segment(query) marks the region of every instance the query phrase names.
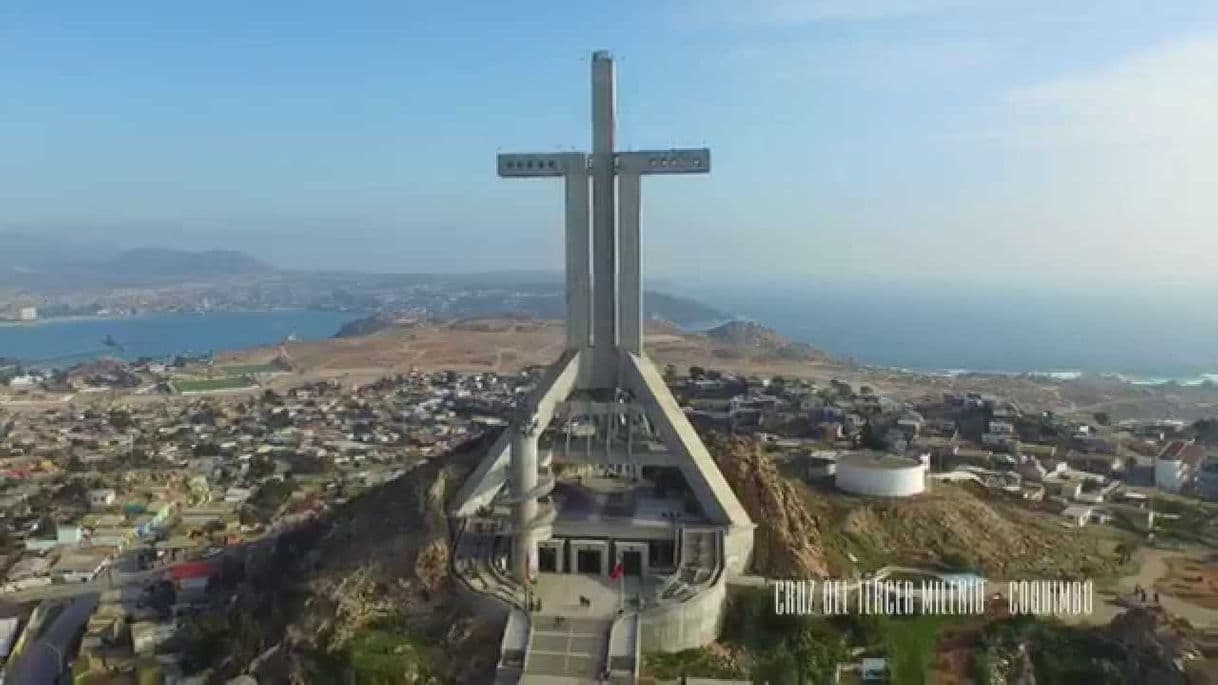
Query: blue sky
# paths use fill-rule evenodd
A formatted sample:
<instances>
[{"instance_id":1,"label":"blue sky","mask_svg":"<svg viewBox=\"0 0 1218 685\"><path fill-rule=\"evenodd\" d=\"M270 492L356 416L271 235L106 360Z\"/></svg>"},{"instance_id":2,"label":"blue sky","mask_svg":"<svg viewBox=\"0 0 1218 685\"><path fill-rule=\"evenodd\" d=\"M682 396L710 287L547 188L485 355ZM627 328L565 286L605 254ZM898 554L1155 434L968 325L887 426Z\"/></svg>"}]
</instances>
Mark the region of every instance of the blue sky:
<instances>
[{"instance_id":1,"label":"blue sky","mask_svg":"<svg viewBox=\"0 0 1218 685\"><path fill-rule=\"evenodd\" d=\"M818 0L747 3L716 0L666 2L254 3L8 2L0 9L0 228L141 245L243 248L284 267L405 271L560 267L561 191L556 183L499 180L494 174L494 153L587 147L588 60L591 50L607 47L618 59L620 142L631 147L710 145L715 163L710 176L648 179L644 188L645 269L652 276L671 277L724 272L786 280L993 277L1040 282L1204 280L1217 278L1206 254L1218 254L1218 9L1212 2L980 2L941 0Z\"/></svg>"}]
</instances>

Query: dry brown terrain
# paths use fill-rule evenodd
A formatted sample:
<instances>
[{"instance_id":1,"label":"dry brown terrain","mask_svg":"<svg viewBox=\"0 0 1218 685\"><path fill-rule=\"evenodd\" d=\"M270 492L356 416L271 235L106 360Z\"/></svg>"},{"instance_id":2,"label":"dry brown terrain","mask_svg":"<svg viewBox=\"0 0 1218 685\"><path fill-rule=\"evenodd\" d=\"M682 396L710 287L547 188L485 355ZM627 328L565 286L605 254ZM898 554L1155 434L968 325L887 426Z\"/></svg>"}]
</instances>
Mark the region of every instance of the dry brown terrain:
<instances>
[{"instance_id":1,"label":"dry brown terrain","mask_svg":"<svg viewBox=\"0 0 1218 685\"><path fill-rule=\"evenodd\" d=\"M390 329L369 336L288 344L285 349L293 365L305 376L359 379L417 370L491 371L509 374L530 366L548 365L557 359L563 347L563 322L522 319L478 319L447 323L428 323ZM767 376L801 377L826 380L849 373L849 369L816 354L807 359L782 358L765 350L716 341L704 335L684 333L662 325L652 326L646 341L648 355L659 365L672 363L684 372L690 365ZM267 347L222 355L223 363L260 363L269 361L279 354L279 347ZM299 382L286 377L283 382Z\"/></svg>"},{"instance_id":2,"label":"dry brown terrain","mask_svg":"<svg viewBox=\"0 0 1218 685\"><path fill-rule=\"evenodd\" d=\"M1215 558L1211 556L1208 560L1175 557L1164 560L1169 573L1155 585L1155 590L1171 594L1198 606L1210 609L1218 609L1218 569L1214 565Z\"/></svg>"},{"instance_id":3,"label":"dry brown terrain","mask_svg":"<svg viewBox=\"0 0 1218 685\"><path fill-rule=\"evenodd\" d=\"M726 479L757 526L755 533L753 571L771 577L848 577L857 568L871 571L890 565L976 569L992 579L1031 577L1110 577L1122 571L1111 539L1094 531L1063 529L1055 515L1031 510L977 488L942 483L923 495L893 500L850 496L832 487L809 486L797 479L783 476L770 457L764 454L755 440L709 435L707 445Z\"/></svg>"},{"instance_id":4,"label":"dry brown terrain","mask_svg":"<svg viewBox=\"0 0 1218 685\"><path fill-rule=\"evenodd\" d=\"M1088 418L1095 412L1106 411L1114 421L1129 418L1174 418L1188 420L1218 415L1218 387L1137 386L1112 378L1083 378L1065 381L1031 376L968 375L948 376L863 366L834 359L753 324L729 325L721 337L683 331L662 323L650 322L646 342L647 355L660 366L672 364L683 373L691 366L766 377L802 378L823 383L837 378L857 387L868 386L889 397L900 401L940 400L945 392L978 392L1015 401L1026 411L1046 410ZM563 323L516 317L475 319L455 322L429 322L395 326L367 336L291 343L220 354L220 363L263 363L285 355L296 372L259 380L266 386L281 389L316 380L331 379L352 385L367 383L387 375L419 370L491 371L510 374L528 366L548 365L558 358L563 345ZM74 394L72 404L163 401L162 395L119 390ZM40 411L61 405L62 394L37 392L17 397L0 397L4 409Z\"/></svg>"},{"instance_id":5,"label":"dry brown terrain","mask_svg":"<svg viewBox=\"0 0 1218 685\"><path fill-rule=\"evenodd\" d=\"M752 375L802 378L823 382L837 378L857 386L868 385L895 399L941 398L943 392L982 392L1013 400L1027 409L1088 413L1105 410L1115 419L1165 417L1193 419L1218 413L1218 388L1157 386L1137 386L1111 379L1088 378L1065 381L1025 376L942 376L860 366L831 359L821 353L787 354L778 336L763 337L763 344L742 344L735 339L715 340L704 334L683 332L665 324L650 324L646 344L647 353L658 365L673 364L682 372L692 365ZM490 318L444 323L429 322L391 328L369 336L288 344L284 349L299 372L276 380L275 386L288 385L315 378L335 378L357 383L412 369L513 372L532 365L546 365L557 359L563 344L563 324L559 321ZM223 355L224 362L256 363L270 361L281 348L269 347Z\"/></svg>"}]
</instances>

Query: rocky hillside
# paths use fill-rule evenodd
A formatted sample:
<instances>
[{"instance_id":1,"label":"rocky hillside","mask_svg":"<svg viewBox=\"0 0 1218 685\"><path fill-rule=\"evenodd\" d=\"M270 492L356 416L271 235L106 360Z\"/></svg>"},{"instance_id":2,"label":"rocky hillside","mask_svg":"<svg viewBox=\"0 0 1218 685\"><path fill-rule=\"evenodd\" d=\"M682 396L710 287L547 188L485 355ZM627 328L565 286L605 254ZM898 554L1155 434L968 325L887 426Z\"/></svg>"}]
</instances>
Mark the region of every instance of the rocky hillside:
<instances>
[{"instance_id":1,"label":"rocky hillside","mask_svg":"<svg viewBox=\"0 0 1218 685\"><path fill-rule=\"evenodd\" d=\"M306 585L310 601L286 632L287 672L305 683L311 680L310 674L331 655L350 653L369 630L388 630L392 635L408 637L420 647L413 663L403 659L403 666L414 669L408 682L480 682L493 670L501 626L479 625L454 606L449 569L448 527L443 506L468 474L473 463L457 460L444 464L425 464L392 483L371 491L339 513L315 550L318 561Z\"/></svg>"},{"instance_id":2,"label":"rocky hillside","mask_svg":"<svg viewBox=\"0 0 1218 685\"><path fill-rule=\"evenodd\" d=\"M934 565L977 570L992 578L1031 576L1057 577L1070 576L1101 577L1112 573L1118 568L1117 557L1093 537L1074 531L1066 531L1049 518L979 496L966 487L939 483L932 491L917 497L900 500L883 500L842 497L834 503L841 513L837 528L855 555L872 561L872 565Z\"/></svg>"},{"instance_id":3,"label":"rocky hillside","mask_svg":"<svg viewBox=\"0 0 1218 685\"><path fill-rule=\"evenodd\" d=\"M826 360L826 355L806 344L791 341L771 329L754 322L734 320L708 330L705 334L711 341L735 350L740 354L759 359L779 359L801 361L811 361Z\"/></svg>"},{"instance_id":4,"label":"rocky hillside","mask_svg":"<svg viewBox=\"0 0 1218 685\"><path fill-rule=\"evenodd\" d=\"M209 666L218 681L251 671L263 683L351 682L479 683L494 669L501 627L476 623L454 603L449 570L448 530L444 507L485 447L481 446L438 462L427 463L334 509L310 533L287 548L282 544L257 574L247 572L236 592L240 600L225 613L205 619L186 650L197 666Z\"/></svg>"},{"instance_id":5,"label":"rocky hillside","mask_svg":"<svg viewBox=\"0 0 1218 685\"><path fill-rule=\"evenodd\" d=\"M1161 608L1152 606L1133 608L1115 617L1107 629L1108 636L1122 645L1127 653L1138 655L1139 672L1135 675L1141 682L1154 683L1189 682L1214 682L1215 667L1213 663L1189 662L1204 651L1200 634L1185 620L1173 617ZM1174 663L1186 663L1185 679L1175 670Z\"/></svg>"},{"instance_id":6,"label":"rocky hillside","mask_svg":"<svg viewBox=\"0 0 1218 685\"><path fill-rule=\"evenodd\" d=\"M737 438L712 437L708 445L726 479L755 523L753 572L771 577L823 577L829 574L821 543L821 523L810 511L796 487L781 476L770 458L761 453L756 442Z\"/></svg>"},{"instance_id":7,"label":"rocky hillside","mask_svg":"<svg viewBox=\"0 0 1218 685\"><path fill-rule=\"evenodd\" d=\"M1159 607L1134 607L1118 615L1106 627L1072 626L1050 621L1038 621L1026 616L1009 617L992 622L971 634L963 633L954 640L967 646L972 667L935 671L935 681L949 683L984 683L988 685L1035 685L1043 683L1153 683L1157 685L1196 685L1215 682L1215 660L1205 657L1208 650L1202 642L1203 636L1185 621L1173 618ZM946 665L940 653L939 666Z\"/></svg>"},{"instance_id":8,"label":"rocky hillside","mask_svg":"<svg viewBox=\"0 0 1218 685\"><path fill-rule=\"evenodd\" d=\"M459 292L453 293L449 301L433 303L429 306L415 307L408 313L381 311L347 322L334 337L345 338L364 336L408 327L421 318L487 320L493 319L534 318L544 320L559 320L565 317L565 300L562 292L523 293L512 290L497 290L473 295ZM692 326L706 321L719 320L725 317L724 313L694 300L646 290L645 295L645 318L649 321L656 320Z\"/></svg>"},{"instance_id":9,"label":"rocky hillside","mask_svg":"<svg viewBox=\"0 0 1218 685\"><path fill-rule=\"evenodd\" d=\"M993 578L1028 576L1072 576L1103 577L1118 569L1117 556L1093 537L1063 529L1049 517L1040 516L1013 505L985 498L965 487L941 484L926 494L908 499L888 500L847 496L828 485L813 488L780 472L772 459L752 440L710 434L706 441L722 472L756 524L753 567L756 573L777 577L813 577L851 573L856 564L863 570L874 570L887 565L932 566L975 569Z\"/></svg>"}]
</instances>

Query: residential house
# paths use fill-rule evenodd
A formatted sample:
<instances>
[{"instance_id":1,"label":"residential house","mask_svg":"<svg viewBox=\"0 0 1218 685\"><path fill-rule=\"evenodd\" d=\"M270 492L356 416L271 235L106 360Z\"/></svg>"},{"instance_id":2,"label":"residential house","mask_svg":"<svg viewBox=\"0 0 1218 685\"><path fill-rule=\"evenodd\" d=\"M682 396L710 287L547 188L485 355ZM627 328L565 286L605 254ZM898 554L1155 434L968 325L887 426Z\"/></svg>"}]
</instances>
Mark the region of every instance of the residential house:
<instances>
[{"instance_id":1,"label":"residential house","mask_svg":"<svg viewBox=\"0 0 1218 685\"><path fill-rule=\"evenodd\" d=\"M139 621L131 624L130 628L133 650L136 655L145 656L154 654L160 646L166 643L176 635L177 627L174 622Z\"/></svg>"},{"instance_id":2,"label":"residential house","mask_svg":"<svg viewBox=\"0 0 1218 685\"><path fill-rule=\"evenodd\" d=\"M1071 524L1077 527L1083 527L1091 520L1092 514L1092 508L1087 506L1072 505L1066 507L1061 513Z\"/></svg>"},{"instance_id":3,"label":"residential house","mask_svg":"<svg viewBox=\"0 0 1218 685\"><path fill-rule=\"evenodd\" d=\"M100 489L93 489L88 492L89 507L97 509L106 508L114 505L116 501L117 495L115 490L110 488L104 488Z\"/></svg>"},{"instance_id":4,"label":"residential house","mask_svg":"<svg viewBox=\"0 0 1218 685\"><path fill-rule=\"evenodd\" d=\"M84 533L80 525L75 525L61 524L57 527L56 540L57 545L76 545L82 542L84 538Z\"/></svg>"},{"instance_id":5,"label":"residential house","mask_svg":"<svg viewBox=\"0 0 1218 685\"><path fill-rule=\"evenodd\" d=\"M1196 472L1205 460L1205 448L1191 440L1174 440L1168 444L1156 459L1155 468L1155 478L1157 487L1170 492L1178 492L1191 482Z\"/></svg>"},{"instance_id":6,"label":"residential house","mask_svg":"<svg viewBox=\"0 0 1218 685\"><path fill-rule=\"evenodd\" d=\"M91 582L110 564L114 548L91 548L90 549L64 553L52 567L51 572L52 576L58 578L67 583L80 582Z\"/></svg>"}]
</instances>

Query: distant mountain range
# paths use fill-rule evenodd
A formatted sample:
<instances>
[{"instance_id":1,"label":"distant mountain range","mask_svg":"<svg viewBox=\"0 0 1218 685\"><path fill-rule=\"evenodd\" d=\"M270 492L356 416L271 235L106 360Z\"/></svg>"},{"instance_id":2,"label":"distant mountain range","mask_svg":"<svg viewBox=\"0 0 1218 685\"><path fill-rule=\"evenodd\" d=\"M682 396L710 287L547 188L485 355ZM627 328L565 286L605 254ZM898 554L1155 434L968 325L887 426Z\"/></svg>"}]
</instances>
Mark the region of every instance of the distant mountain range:
<instances>
[{"instance_id":1,"label":"distant mountain range","mask_svg":"<svg viewBox=\"0 0 1218 685\"><path fill-rule=\"evenodd\" d=\"M131 286L272 272L273 267L245 253L229 250L188 251L154 247L120 250L110 246L61 242L53 239L24 234L0 233L0 287L26 288L31 290Z\"/></svg>"},{"instance_id":2,"label":"distant mountain range","mask_svg":"<svg viewBox=\"0 0 1218 685\"><path fill-rule=\"evenodd\" d=\"M163 279L168 278L206 278L239 275L251 275L273 271L273 267L245 253L229 250L214 250L194 252L155 248L142 248L126 251L95 265L100 272L112 274L125 274L127 278Z\"/></svg>"}]
</instances>

